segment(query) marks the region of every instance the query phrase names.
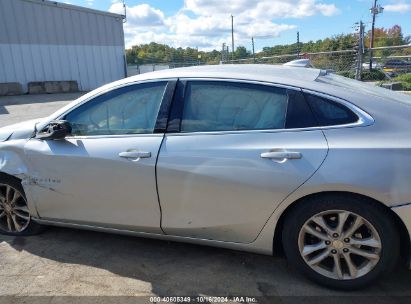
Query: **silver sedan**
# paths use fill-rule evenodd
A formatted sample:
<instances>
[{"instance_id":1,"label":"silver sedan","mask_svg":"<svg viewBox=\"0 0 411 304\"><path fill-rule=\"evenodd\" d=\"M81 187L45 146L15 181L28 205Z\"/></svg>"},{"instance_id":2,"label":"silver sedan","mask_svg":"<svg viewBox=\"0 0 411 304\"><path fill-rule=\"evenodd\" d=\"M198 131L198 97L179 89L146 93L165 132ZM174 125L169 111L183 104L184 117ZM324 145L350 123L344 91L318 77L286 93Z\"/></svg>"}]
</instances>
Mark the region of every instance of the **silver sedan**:
<instances>
[{"instance_id":1,"label":"silver sedan","mask_svg":"<svg viewBox=\"0 0 411 304\"><path fill-rule=\"evenodd\" d=\"M318 283L334 288L347 289L361 288L397 266L400 261L409 263L411 223L411 98L315 69L258 65L228 65L177 69L144 74L109 84L87 94L50 116L0 129L0 233L18 236L36 234L46 225L71 227L216 246L270 255L277 250L283 250L291 265Z\"/></svg>"}]
</instances>

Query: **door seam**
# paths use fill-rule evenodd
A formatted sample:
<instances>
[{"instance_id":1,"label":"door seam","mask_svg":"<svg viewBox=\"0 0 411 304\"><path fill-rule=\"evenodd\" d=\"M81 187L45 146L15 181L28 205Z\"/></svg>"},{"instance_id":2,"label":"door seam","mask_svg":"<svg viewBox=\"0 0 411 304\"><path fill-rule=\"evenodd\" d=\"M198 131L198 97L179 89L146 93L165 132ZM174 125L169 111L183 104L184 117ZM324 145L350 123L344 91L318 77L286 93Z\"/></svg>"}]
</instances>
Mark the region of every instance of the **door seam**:
<instances>
[{"instance_id":1,"label":"door seam","mask_svg":"<svg viewBox=\"0 0 411 304\"><path fill-rule=\"evenodd\" d=\"M155 168L155 178L156 186L157 200L159 208L160 214L160 228L163 233L163 234L167 235L168 234L164 231L162 226L163 216L162 208L160 199L158 183L158 171L157 173L158 167L158 161L163 144L166 138L166 134L164 134L162 140L156 157Z\"/></svg>"}]
</instances>

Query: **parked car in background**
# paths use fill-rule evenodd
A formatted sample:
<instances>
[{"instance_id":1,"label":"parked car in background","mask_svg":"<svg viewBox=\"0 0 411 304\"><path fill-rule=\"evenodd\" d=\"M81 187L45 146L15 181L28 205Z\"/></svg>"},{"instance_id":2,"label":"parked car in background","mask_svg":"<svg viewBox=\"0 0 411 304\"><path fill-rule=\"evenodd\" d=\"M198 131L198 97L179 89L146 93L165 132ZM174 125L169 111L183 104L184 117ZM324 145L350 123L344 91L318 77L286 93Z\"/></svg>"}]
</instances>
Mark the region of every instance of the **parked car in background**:
<instances>
[{"instance_id":1,"label":"parked car in background","mask_svg":"<svg viewBox=\"0 0 411 304\"><path fill-rule=\"evenodd\" d=\"M372 64L372 69L382 69L383 67L383 65L377 61L373 61ZM370 68L370 62L365 62L362 64L363 70L369 70Z\"/></svg>"},{"instance_id":2,"label":"parked car in background","mask_svg":"<svg viewBox=\"0 0 411 304\"><path fill-rule=\"evenodd\" d=\"M411 224L411 97L365 84L316 69L265 65L223 65L164 70L124 79L102 87L87 94L48 117L0 128L0 233L22 236L38 233L43 225L54 225L209 245L270 255L282 247L290 264L316 282L329 287L349 290L364 287L393 269L402 258L409 261Z\"/></svg>"},{"instance_id":3,"label":"parked car in background","mask_svg":"<svg viewBox=\"0 0 411 304\"><path fill-rule=\"evenodd\" d=\"M384 72L392 74L396 74L403 73L411 72L411 63L403 60L394 59L386 61L383 67Z\"/></svg>"}]
</instances>

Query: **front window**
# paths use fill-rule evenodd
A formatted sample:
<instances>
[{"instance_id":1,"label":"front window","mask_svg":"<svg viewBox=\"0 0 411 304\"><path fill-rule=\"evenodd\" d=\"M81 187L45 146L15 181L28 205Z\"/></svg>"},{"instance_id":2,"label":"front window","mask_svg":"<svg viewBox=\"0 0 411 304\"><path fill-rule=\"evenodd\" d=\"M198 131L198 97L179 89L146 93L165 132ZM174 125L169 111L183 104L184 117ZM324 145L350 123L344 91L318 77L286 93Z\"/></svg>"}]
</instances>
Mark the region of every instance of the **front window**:
<instances>
[{"instance_id":1,"label":"front window","mask_svg":"<svg viewBox=\"0 0 411 304\"><path fill-rule=\"evenodd\" d=\"M111 135L134 134L149 134L153 133L166 86L166 82L161 82L157 83L152 83L133 85L113 90L97 97L77 108L65 116L65 119L71 123L73 129L72 134L76 136Z\"/></svg>"}]
</instances>

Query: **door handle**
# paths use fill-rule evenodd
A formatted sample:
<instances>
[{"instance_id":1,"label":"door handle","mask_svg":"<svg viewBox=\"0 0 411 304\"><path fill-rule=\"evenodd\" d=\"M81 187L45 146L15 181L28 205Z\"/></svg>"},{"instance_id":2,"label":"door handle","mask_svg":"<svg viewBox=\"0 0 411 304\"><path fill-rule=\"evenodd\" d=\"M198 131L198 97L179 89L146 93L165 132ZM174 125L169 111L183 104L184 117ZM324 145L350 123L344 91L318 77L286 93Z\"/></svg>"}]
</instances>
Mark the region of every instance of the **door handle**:
<instances>
[{"instance_id":1,"label":"door handle","mask_svg":"<svg viewBox=\"0 0 411 304\"><path fill-rule=\"evenodd\" d=\"M267 159L280 160L296 159L300 159L302 158L302 154L299 152L281 151L278 151L274 152L265 152L261 154L261 158Z\"/></svg>"},{"instance_id":2,"label":"door handle","mask_svg":"<svg viewBox=\"0 0 411 304\"><path fill-rule=\"evenodd\" d=\"M133 159L146 158L150 158L151 156L151 152L133 151L127 151L125 152L120 152L119 155L120 157L128 159Z\"/></svg>"}]
</instances>

